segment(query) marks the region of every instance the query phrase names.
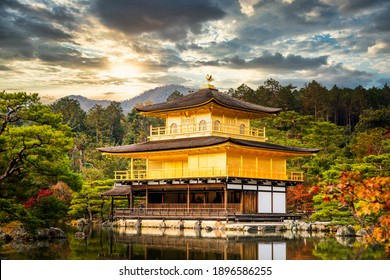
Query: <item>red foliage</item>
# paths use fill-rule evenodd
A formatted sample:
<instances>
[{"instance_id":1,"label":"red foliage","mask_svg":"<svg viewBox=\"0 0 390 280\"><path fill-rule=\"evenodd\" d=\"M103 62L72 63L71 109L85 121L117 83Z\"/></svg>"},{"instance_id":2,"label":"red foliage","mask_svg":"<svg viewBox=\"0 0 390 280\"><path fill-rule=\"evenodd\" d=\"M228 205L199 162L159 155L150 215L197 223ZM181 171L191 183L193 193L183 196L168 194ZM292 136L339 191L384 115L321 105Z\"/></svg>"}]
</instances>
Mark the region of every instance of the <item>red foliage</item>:
<instances>
[{"instance_id":1,"label":"red foliage","mask_svg":"<svg viewBox=\"0 0 390 280\"><path fill-rule=\"evenodd\" d=\"M315 193L317 192L315 188L314 189L303 185L298 185L294 187L289 187L287 190L287 200L288 210L289 212L300 213L311 213L314 209L313 202L312 200Z\"/></svg>"},{"instance_id":2,"label":"red foliage","mask_svg":"<svg viewBox=\"0 0 390 280\"><path fill-rule=\"evenodd\" d=\"M375 241L385 245L387 251L390 255L390 177L377 177L366 179L365 180L360 172L343 172L340 178L340 183L336 186L328 186L328 194L333 193L333 197L338 200L346 206L349 206L355 215L356 220L364 226L367 226L372 232L368 239L370 241ZM366 217L377 217L372 224L366 225Z\"/></svg>"},{"instance_id":3,"label":"red foliage","mask_svg":"<svg viewBox=\"0 0 390 280\"><path fill-rule=\"evenodd\" d=\"M29 208L36 204L37 203L39 203L40 198L53 195L53 192L49 190L45 189L41 189L36 196L33 196L31 197L24 203L23 204L25 208Z\"/></svg>"}]
</instances>

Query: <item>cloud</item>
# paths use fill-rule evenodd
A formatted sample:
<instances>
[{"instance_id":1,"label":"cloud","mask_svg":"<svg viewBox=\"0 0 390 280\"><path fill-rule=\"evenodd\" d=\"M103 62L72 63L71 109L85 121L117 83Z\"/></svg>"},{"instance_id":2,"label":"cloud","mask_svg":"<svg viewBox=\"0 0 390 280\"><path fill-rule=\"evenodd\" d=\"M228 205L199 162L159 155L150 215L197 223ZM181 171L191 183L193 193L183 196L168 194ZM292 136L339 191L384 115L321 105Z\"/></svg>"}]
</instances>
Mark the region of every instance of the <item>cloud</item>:
<instances>
[{"instance_id":1,"label":"cloud","mask_svg":"<svg viewBox=\"0 0 390 280\"><path fill-rule=\"evenodd\" d=\"M10 67L4 65L0 65L0 71L12 71L14 70Z\"/></svg>"},{"instance_id":2,"label":"cloud","mask_svg":"<svg viewBox=\"0 0 390 280\"><path fill-rule=\"evenodd\" d=\"M186 38L188 32L199 34L201 31L203 23L214 20L219 20L225 16L225 12L220 8L208 0L187 1L185 0L136 0L132 1L122 0L113 0L109 1L103 0L97 0L93 9L102 22L111 28L118 30L126 34L133 35L140 35L143 33L155 33L161 38L173 41Z\"/></svg>"},{"instance_id":3,"label":"cloud","mask_svg":"<svg viewBox=\"0 0 390 280\"><path fill-rule=\"evenodd\" d=\"M75 28L77 25L76 17L72 14L72 9L65 6L61 6L50 2L50 6L42 4L23 4L17 1L4 0L0 4L0 12L2 15L0 19L0 54L3 58L10 59L34 59L38 58L50 62L63 60L68 55L74 62L77 55L69 51L69 49L61 47L61 43L70 42L74 39L73 31L69 28ZM54 59L55 56L63 57L59 59Z\"/></svg>"},{"instance_id":4,"label":"cloud","mask_svg":"<svg viewBox=\"0 0 390 280\"><path fill-rule=\"evenodd\" d=\"M375 45L368 47L368 49L367 50L370 55L375 55L381 53L390 53L390 41L378 41L380 42L376 42Z\"/></svg>"},{"instance_id":5,"label":"cloud","mask_svg":"<svg viewBox=\"0 0 390 280\"><path fill-rule=\"evenodd\" d=\"M52 65L58 65L67 68L75 68L79 69L92 68L99 68L102 70L108 67L109 63L106 57L87 57L81 52L75 49L57 44L41 44L38 50L35 51L35 57L39 59L43 62Z\"/></svg>"},{"instance_id":6,"label":"cloud","mask_svg":"<svg viewBox=\"0 0 390 280\"><path fill-rule=\"evenodd\" d=\"M356 11L370 8L384 4L388 3L388 0L323 0L319 1L325 4L338 7L339 10L343 12L356 12Z\"/></svg>"},{"instance_id":7,"label":"cloud","mask_svg":"<svg viewBox=\"0 0 390 280\"><path fill-rule=\"evenodd\" d=\"M343 63L338 63L329 65L304 74L305 77L309 77L318 81L323 84L329 88L336 84L337 86L342 87L348 87L353 88L359 86L368 86L372 85L374 76L373 73L368 72L355 69L351 69L343 65Z\"/></svg>"},{"instance_id":8,"label":"cloud","mask_svg":"<svg viewBox=\"0 0 390 280\"><path fill-rule=\"evenodd\" d=\"M382 33L388 33L390 30L390 16L389 18L390 10L390 2L388 2L388 5L384 8L382 8L379 12L375 13L372 14L369 21L371 24L368 25L367 31L373 33L371 32Z\"/></svg>"},{"instance_id":9,"label":"cloud","mask_svg":"<svg viewBox=\"0 0 390 280\"><path fill-rule=\"evenodd\" d=\"M149 83L157 84L161 85L172 84L184 84L187 82L189 82L189 80L181 77L170 75L162 75L160 76L147 76L139 78L138 80L142 82Z\"/></svg>"},{"instance_id":10,"label":"cloud","mask_svg":"<svg viewBox=\"0 0 390 280\"><path fill-rule=\"evenodd\" d=\"M235 68L244 69L271 69L276 71L281 70L297 70L318 68L322 65L327 65L327 56L323 56L312 58L305 58L299 55L290 54L286 56L281 55L283 54L277 53L272 54L265 51L262 56L257 57L247 60L241 58L237 56L232 57L226 61L228 65Z\"/></svg>"},{"instance_id":11,"label":"cloud","mask_svg":"<svg viewBox=\"0 0 390 280\"><path fill-rule=\"evenodd\" d=\"M250 16L254 15L255 11L254 9L254 5L258 4L261 0L239 0L240 6L241 9L240 9L242 13L248 15L246 16Z\"/></svg>"}]
</instances>

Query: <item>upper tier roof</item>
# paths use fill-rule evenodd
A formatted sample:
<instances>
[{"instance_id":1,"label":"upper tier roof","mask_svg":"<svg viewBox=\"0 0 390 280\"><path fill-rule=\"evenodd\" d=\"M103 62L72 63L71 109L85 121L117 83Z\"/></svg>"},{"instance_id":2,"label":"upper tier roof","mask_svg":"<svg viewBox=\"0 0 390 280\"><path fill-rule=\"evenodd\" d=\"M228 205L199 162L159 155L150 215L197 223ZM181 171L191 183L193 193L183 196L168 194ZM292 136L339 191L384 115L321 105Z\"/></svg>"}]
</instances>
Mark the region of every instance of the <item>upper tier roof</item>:
<instances>
[{"instance_id":1,"label":"upper tier roof","mask_svg":"<svg viewBox=\"0 0 390 280\"><path fill-rule=\"evenodd\" d=\"M239 100L228 95L220 92L218 90L207 88L198 91L174 100L172 101L145 106L134 107L135 109L141 112L160 112L173 111L182 109L186 109L195 108L209 103L214 102L218 104L223 107L254 113L267 114L274 114L279 112L283 109L277 108L273 108L259 105Z\"/></svg>"}]
</instances>

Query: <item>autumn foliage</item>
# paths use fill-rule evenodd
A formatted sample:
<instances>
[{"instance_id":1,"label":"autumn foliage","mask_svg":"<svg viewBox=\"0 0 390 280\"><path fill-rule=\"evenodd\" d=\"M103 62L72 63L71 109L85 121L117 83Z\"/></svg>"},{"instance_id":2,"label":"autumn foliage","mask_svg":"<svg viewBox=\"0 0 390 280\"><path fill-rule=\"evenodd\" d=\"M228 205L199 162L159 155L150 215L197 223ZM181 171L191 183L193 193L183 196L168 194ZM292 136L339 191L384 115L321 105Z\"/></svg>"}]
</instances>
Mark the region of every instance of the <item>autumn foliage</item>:
<instances>
[{"instance_id":1,"label":"autumn foliage","mask_svg":"<svg viewBox=\"0 0 390 280\"><path fill-rule=\"evenodd\" d=\"M349 207L354 215L355 220L361 225L369 230L370 234L367 239L369 242L377 242L385 245L386 250L390 255L390 177L376 177L364 179L360 172L345 172L341 174L340 183L336 185L330 185L326 187L326 191L327 195L325 199L330 200L336 199L345 206Z\"/></svg>"},{"instance_id":2,"label":"autumn foliage","mask_svg":"<svg viewBox=\"0 0 390 280\"><path fill-rule=\"evenodd\" d=\"M303 185L298 185L294 187L289 187L287 190L287 204L288 210L289 212L298 213L305 213L309 214L313 212L314 208L313 201L313 197L317 192L317 190Z\"/></svg>"}]
</instances>

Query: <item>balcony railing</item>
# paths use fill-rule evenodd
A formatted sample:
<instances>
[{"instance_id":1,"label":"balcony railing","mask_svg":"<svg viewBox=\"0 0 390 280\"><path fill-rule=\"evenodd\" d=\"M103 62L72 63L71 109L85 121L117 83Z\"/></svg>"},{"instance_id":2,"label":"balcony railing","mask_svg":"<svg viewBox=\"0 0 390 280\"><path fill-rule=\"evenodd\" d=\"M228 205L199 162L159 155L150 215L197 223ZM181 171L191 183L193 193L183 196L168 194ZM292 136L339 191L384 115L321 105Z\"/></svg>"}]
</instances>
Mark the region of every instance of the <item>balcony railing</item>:
<instances>
[{"instance_id":1,"label":"balcony railing","mask_svg":"<svg viewBox=\"0 0 390 280\"><path fill-rule=\"evenodd\" d=\"M284 180L285 181L303 181L303 172L288 172L284 173L265 171L253 169L243 169L239 168L237 169L213 167L213 168L208 167L208 168L193 169L183 168L159 169L144 170L135 170L115 171L115 180L119 181L132 180L148 180L171 179L176 179L197 178L201 177L205 178L228 177L237 177L259 179Z\"/></svg>"},{"instance_id":2,"label":"balcony railing","mask_svg":"<svg viewBox=\"0 0 390 280\"><path fill-rule=\"evenodd\" d=\"M197 124L185 125L176 125L169 127L150 127L150 140L159 140L177 138L181 138L203 136L213 135L218 136L227 136L229 137L234 136L235 138L258 141L265 141L266 137L265 128L255 129L257 128L249 128L242 125L241 126L221 124L216 125L215 123L207 122L201 122Z\"/></svg>"}]
</instances>

